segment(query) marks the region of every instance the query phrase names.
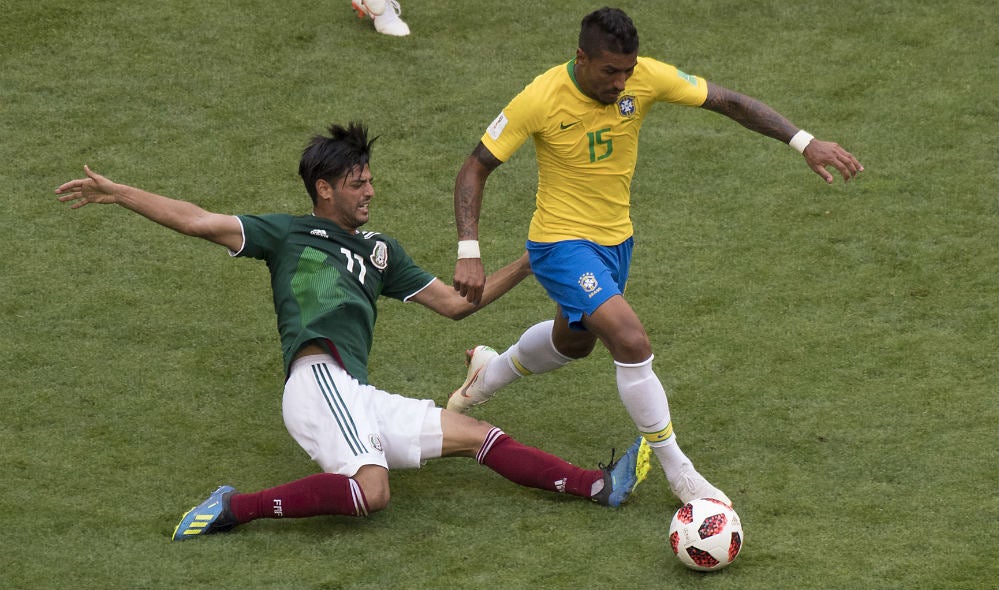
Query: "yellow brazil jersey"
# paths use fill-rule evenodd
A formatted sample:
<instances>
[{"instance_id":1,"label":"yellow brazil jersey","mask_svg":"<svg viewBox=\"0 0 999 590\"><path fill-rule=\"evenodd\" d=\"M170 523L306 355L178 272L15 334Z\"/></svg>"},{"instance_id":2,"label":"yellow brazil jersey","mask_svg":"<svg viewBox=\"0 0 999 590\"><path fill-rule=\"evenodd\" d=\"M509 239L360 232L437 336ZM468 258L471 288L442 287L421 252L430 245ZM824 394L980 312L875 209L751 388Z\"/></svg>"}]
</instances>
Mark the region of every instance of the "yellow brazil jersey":
<instances>
[{"instance_id":1,"label":"yellow brazil jersey","mask_svg":"<svg viewBox=\"0 0 999 590\"><path fill-rule=\"evenodd\" d=\"M573 78L573 61L553 68L537 77L509 103L487 129L481 141L497 159L507 161L530 136L535 142L538 170L538 187L535 210L527 239L539 242L551 242L569 239L585 239L607 246L617 245L631 236L633 231L630 215L630 187L637 160L638 138L641 124L655 102L666 102L699 107L707 97L707 83L703 78L687 75L671 65L649 58L639 57L634 72L615 104L605 105L584 95Z\"/></svg>"}]
</instances>

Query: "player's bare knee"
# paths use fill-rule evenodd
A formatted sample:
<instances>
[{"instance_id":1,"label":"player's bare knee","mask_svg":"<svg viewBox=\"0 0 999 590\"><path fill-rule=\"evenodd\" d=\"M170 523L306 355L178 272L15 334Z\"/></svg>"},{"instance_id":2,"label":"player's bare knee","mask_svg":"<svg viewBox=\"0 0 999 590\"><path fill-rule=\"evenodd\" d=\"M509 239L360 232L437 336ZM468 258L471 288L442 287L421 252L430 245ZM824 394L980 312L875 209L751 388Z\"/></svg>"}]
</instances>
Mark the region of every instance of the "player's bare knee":
<instances>
[{"instance_id":1,"label":"player's bare knee","mask_svg":"<svg viewBox=\"0 0 999 590\"><path fill-rule=\"evenodd\" d=\"M614 333L612 339L608 339L607 346L615 361L626 363L638 363L643 362L652 356L651 344L647 335L643 330L634 330L632 331L621 331Z\"/></svg>"},{"instance_id":2,"label":"player's bare knee","mask_svg":"<svg viewBox=\"0 0 999 590\"><path fill-rule=\"evenodd\" d=\"M353 478L362 491L369 514L386 508L390 499L390 489L387 469L380 466L367 465L359 469Z\"/></svg>"}]
</instances>

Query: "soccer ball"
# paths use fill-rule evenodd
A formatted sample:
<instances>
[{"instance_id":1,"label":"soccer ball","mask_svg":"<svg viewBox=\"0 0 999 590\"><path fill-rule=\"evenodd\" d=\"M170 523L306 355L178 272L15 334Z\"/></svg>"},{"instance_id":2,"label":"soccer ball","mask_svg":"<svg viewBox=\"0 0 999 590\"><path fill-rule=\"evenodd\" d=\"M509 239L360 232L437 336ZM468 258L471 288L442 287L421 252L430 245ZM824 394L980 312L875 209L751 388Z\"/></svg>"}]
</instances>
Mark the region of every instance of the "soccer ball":
<instances>
[{"instance_id":1,"label":"soccer ball","mask_svg":"<svg viewBox=\"0 0 999 590\"><path fill-rule=\"evenodd\" d=\"M741 549L744 537L739 516L731 507L718 500L707 498L692 500L679 508L672 518L669 530L669 541L672 551L684 565L692 569L702 571L712 571L722 569L731 563L738 555Z\"/></svg>"}]
</instances>

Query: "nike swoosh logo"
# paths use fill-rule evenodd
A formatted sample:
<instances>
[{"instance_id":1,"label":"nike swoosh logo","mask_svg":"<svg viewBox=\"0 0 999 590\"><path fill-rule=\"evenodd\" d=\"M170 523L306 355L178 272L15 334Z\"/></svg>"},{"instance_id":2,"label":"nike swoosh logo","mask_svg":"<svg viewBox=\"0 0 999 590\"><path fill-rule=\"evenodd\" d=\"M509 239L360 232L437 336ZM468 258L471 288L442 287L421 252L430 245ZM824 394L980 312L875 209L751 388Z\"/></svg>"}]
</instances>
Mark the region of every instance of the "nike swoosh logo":
<instances>
[{"instance_id":1,"label":"nike swoosh logo","mask_svg":"<svg viewBox=\"0 0 999 590\"><path fill-rule=\"evenodd\" d=\"M472 378L467 385L460 390L460 396L467 398L471 397L466 393L470 387L475 384L481 371L485 367L480 367L474 374Z\"/></svg>"},{"instance_id":2,"label":"nike swoosh logo","mask_svg":"<svg viewBox=\"0 0 999 590\"><path fill-rule=\"evenodd\" d=\"M570 128L579 123L580 123L580 121L576 121L569 124L568 125L560 122L560 128L561 130L565 130Z\"/></svg>"}]
</instances>

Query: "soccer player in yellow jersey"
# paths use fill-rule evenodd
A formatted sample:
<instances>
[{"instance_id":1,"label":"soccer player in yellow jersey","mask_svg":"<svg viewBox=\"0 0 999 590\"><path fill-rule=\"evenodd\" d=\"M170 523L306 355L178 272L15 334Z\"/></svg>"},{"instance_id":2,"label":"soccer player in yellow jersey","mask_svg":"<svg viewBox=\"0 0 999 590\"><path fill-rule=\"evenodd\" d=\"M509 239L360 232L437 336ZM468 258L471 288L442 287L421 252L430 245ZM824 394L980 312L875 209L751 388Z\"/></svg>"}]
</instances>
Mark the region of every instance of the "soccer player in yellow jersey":
<instances>
[{"instance_id":1,"label":"soccer player in yellow jersey","mask_svg":"<svg viewBox=\"0 0 999 590\"><path fill-rule=\"evenodd\" d=\"M448 407L462 412L489 399L498 389L525 375L550 371L589 354L599 338L615 361L619 395L638 429L653 448L674 493L682 501L709 496L731 503L725 493L706 481L676 443L665 390L652 368L653 353L649 339L639 318L622 295L628 276L633 242L630 215L630 186L637 159L639 129L655 102L664 102L704 108L725 115L748 129L789 144L803 154L806 163L829 184L834 180L827 167L837 170L847 182L864 169L855 157L835 143L818 140L760 101L684 73L673 66L638 55L638 33L631 19L619 9L603 8L583 17L575 59L544 72L512 99L488 128L456 177L454 203L459 243L453 287L474 304L482 295L486 279L478 248L478 220L485 182L494 169L509 158L530 138L534 139L538 168L536 207L526 242L534 275L558 306L557 318L529 327L515 344L500 355L485 345L470 349L467 381L449 398Z\"/></svg>"}]
</instances>

